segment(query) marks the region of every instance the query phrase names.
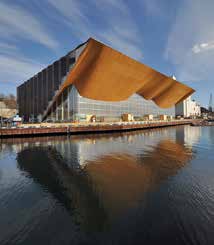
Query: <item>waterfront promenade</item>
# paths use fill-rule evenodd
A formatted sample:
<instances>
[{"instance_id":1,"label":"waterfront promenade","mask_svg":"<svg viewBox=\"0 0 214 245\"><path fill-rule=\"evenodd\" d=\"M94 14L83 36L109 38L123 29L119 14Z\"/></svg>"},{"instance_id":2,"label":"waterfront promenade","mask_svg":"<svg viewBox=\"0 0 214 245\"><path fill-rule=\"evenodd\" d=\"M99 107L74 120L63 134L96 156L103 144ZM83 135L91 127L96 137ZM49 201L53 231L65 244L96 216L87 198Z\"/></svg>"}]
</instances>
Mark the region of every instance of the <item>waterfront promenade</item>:
<instances>
[{"instance_id":1,"label":"waterfront promenade","mask_svg":"<svg viewBox=\"0 0 214 245\"><path fill-rule=\"evenodd\" d=\"M171 126L181 125L192 124L193 120L174 120L170 121L147 121L125 122L115 122L109 123L105 122L101 123L52 123L30 124L23 124L18 127L10 128L0 128L0 138L9 137L33 136L44 135L50 135L73 134L90 133L109 132L126 131L144 129L164 127Z\"/></svg>"}]
</instances>

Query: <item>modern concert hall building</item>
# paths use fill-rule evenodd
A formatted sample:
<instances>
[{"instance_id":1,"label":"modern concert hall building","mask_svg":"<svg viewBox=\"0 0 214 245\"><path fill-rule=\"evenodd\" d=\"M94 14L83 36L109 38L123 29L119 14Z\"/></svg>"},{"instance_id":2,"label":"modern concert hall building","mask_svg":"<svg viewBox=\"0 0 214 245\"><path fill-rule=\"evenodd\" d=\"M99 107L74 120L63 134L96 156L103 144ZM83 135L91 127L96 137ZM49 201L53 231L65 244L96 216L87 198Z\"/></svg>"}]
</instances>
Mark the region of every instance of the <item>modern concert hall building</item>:
<instances>
[{"instance_id":1,"label":"modern concert hall building","mask_svg":"<svg viewBox=\"0 0 214 245\"><path fill-rule=\"evenodd\" d=\"M122 114L130 113L136 118L141 118L146 114L152 114L155 116L162 114L175 116L175 105L186 98L195 91L193 89L137 61L91 38L88 41L80 45L75 49L20 85L17 89L17 96L19 115L26 121L45 121L49 120L56 121L86 121L89 116L94 116L101 121L110 121L119 120Z\"/></svg>"}]
</instances>

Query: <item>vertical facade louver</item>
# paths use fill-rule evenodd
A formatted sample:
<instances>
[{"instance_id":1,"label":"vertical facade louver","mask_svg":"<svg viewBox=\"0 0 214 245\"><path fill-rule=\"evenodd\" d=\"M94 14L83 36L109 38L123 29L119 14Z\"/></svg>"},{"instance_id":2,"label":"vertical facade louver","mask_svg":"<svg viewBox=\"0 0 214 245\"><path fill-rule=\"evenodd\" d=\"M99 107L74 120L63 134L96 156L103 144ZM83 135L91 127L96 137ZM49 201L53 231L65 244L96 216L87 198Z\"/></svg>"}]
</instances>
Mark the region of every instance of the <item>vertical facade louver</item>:
<instances>
[{"instance_id":1,"label":"vertical facade louver","mask_svg":"<svg viewBox=\"0 0 214 245\"><path fill-rule=\"evenodd\" d=\"M55 62L37 74L33 77L26 81L17 88L17 99L18 103L19 115L23 117L25 121L36 120L41 121L45 112L47 109L58 90L64 79L66 75L74 64L75 62L75 51L69 53L65 56Z\"/></svg>"}]
</instances>

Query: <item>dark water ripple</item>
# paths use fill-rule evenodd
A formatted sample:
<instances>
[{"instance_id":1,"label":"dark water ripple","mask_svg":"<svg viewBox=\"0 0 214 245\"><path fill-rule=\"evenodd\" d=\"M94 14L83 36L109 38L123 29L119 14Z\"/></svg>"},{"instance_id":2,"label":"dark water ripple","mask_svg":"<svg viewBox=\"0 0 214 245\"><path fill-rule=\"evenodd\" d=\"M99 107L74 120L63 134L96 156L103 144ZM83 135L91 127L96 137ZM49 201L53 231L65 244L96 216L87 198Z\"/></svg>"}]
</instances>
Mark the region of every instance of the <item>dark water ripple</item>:
<instances>
[{"instance_id":1,"label":"dark water ripple","mask_svg":"<svg viewBox=\"0 0 214 245\"><path fill-rule=\"evenodd\" d=\"M199 127L181 126L154 130L123 133L74 136L43 137L39 138L5 139L0 141L0 245L13 244L124 244L193 244L214 245L214 239L214 134L214 127Z\"/></svg>"}]
</instances>

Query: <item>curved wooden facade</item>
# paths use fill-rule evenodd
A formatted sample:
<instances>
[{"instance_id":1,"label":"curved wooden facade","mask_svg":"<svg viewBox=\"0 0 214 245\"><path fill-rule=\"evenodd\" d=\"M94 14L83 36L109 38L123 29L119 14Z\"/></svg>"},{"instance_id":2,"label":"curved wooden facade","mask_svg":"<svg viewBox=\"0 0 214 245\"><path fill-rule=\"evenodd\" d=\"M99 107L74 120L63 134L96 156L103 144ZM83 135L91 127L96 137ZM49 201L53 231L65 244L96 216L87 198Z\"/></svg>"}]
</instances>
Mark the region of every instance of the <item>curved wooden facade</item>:
<instances>
[{"instance_id":1,"label":"curved wooden facade","mask_svg":"<svg viewBox=\"0 0 214 245\"><path fill-rule=\"evenodd\" d=\"M128 99L132 94L136 93L149 100L153 100L156 104L162 108L169 108L183 100L193 93L193 89L159 72L103 44L91 38L90 38L74 67L69 73L65 81L60 88L60 92L70 85L74 84L81 96L91 99L107 101L119 101Z\"/></svg>"}]
</instances>

